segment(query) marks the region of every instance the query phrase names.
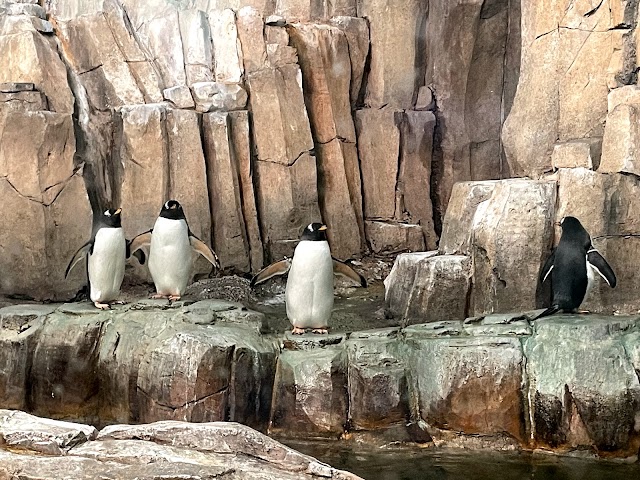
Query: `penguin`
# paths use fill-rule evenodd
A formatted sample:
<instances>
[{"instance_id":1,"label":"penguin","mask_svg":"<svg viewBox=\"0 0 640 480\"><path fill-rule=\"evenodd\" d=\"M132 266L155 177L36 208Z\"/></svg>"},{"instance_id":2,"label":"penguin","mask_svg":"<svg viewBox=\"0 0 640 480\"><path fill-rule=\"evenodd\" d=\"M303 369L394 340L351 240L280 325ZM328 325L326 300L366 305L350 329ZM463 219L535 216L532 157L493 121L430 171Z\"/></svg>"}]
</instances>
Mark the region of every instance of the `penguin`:
<instances>
[{"instance_id":1,"label":"penguin","mask_svg":"<svg viewBox=\"0 0 640 480\"><path fill-rule=\"evenodd\" d=\"M179 300L184 293L192 272L193 261L192 254L194 250L205 258L216 268L220 268L218 257L208 246L193 234L189 228L183 209L179 202L175 200L168 200L163 206L152 230L136 236L131 243L131 255L144 246L149 246L148 268L153 279L157 293L150 298L166 298L170 301Z\"/></svg>"},{"instance_id":2,"label":"penguin","mask_svg":"<svg viewBox=\"0 0 640 480\"><path fill-rule=\"evenodd\" d=\"M104 310L109 309L111 304L118 303L117 299L124 276L125 266L125 261L129 257L128 246L121 223L121 208L116 209L108 209L95 219L91 239L81 247L76 252L69 263L65 272L65 280L73 268L85 257L90 299L97 308Z\"/></svg>"},{"instance_id":3,"label":"penguin","mask_svg":"<svg viewBox=\"0 0 640 480\"><path fill-rule=\"evenodd\" d=\"M541 317L553 314L561 310L565 312L574 312L580 305L591 288L597 273L601 276L611 288L615 288L617 281L615 274L610 266L601 254L593 247L591 237L576 217L566 216L560 223L562 233L559 243L545 263L540 274L541 284L551 276L552 286L552 306L546 309L540 316Z\"/></svg>"},{"instance_id":4,"label":"penguin","mask_svg":"<svg viewBox=\"0 0 640 480\"><path fill-rule=\"evenodd\" d=\"M266 267L257 273L250 282L251 288L277 275L288 274L285 292L285 300L287 316L293 327L292 334L304 334L306 329L312 329L313 334L328 334L328 323L334 303L334 274L346 277L366 288L367 283L364 277L356 272L349 266L333 258L331 254L326 234L327 229L326 225L316 222L309 225L305 228L297 245L292 260L287 258Z\"/></svg>"}]
</instances>

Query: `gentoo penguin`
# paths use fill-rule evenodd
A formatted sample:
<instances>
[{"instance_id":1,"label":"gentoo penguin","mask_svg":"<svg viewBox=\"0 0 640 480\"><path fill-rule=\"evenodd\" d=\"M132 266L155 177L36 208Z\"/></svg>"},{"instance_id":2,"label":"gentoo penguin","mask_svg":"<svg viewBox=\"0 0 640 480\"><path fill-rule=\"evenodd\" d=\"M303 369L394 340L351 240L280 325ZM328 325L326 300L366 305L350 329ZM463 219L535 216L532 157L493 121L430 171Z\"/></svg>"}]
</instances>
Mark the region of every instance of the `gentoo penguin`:
<instances>
[{"instance_id":1,"label":"gentoo penguin","mask_svg":"<svg viewBox=\"0 0 640 480\"><path fill-rule=\"evenodd\" d=\"M183 209L179 202L175 200L169 200L163 206L152 230L139 235L131 241L131 250L132 254L145 245L150 245L148 267L156 288L157 293L151 298L167 298L171 301L179 300L184 293L192 271L193 263L192 251L194 250L208 260L214 267L219 268L219 263L216 254L203 242L194 235L189 229Z\"/></svg>"},{"instance_id":2,"label":"gentoo penguin","mask_svg":"<svg viewBox=\"0 0 640 480\"><path fill-rule=\"evenodd\" d=\"M326 234L327 227L320 223L312 223L306 227L296 248L292 259L286 259L268 266L256 274L251 281L251 287L259 284L276 275L282 275L288 272L288 278L285 291L285 299L287 316L293 327L292 334L304 334L306 329L312 329L313 333L324 334L328 333L328 322L332 311L334 300L334 286L333 275L337 274L348 278L356 282L363 287L367 286L366 280L349 266L337 260L332 258Z\"/></svg>"},{"instance_id":3,"label":"gentoo penguin","mask_svg":"<svg viewBox=\"0 0 640 480\"><path fill-rule=\"evenodd\" d=\"M111 304L116 303L124 276L125 262L128 257L128 245L121 224L121 208L116 209L108 209L95 219L91 239L86 243L75 253L68 266L65 273L65 279L73 267L77 264L86 256L86 264L90 295L91 300L98 309L109 309Z\"/></svg>"},{"instance_id":4,"label":"gentoo penguin","mask_svg":"<svg viewBox=\"0 0 640 480\"><path fill-rule=\"evenodd\" d=\"M552 286L552 305L539 316L550 315L560 310L567 312L573 312L579 307L592 285L595 278L595 272L603 277L609 286L614 288L617 282L615 274L607 262L598 251L594 248L589 234L575 217L568 216L563 218L560 224L562 228L562 234L558 245L544 264L540 277L541 283L551 276Z\"/></svg>"}]
</instances>

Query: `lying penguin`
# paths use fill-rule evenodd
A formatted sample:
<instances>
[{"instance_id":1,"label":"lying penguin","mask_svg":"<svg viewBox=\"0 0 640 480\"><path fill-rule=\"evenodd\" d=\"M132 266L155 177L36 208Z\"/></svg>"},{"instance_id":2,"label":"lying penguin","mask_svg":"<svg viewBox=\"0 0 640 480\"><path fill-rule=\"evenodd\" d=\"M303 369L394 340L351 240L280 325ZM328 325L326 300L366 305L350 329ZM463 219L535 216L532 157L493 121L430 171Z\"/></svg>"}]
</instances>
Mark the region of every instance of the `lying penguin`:
<instances>
[{"instance_id":1,"label":"lying penguin","mask_svg":"<svg viewBox=\"0 0 640 480\"><path fill-rule=\"evenodd\" d=\"M150 246L148 262L148 267L156 288L156 294L151 298L166 298L170 301L178 300L183 295L192 272L193 262L192 251L196 251L205 258L216 268L220 267L216 254L203 242L194 235L189 229L183 209L179 202L175 200L169 200L163 206L152 230L136 236L131 243L131 254L145 246Z\"/></svg>"},{"instance_id":2,"label":"lying penguin","mask_svg":"<svg viewBox=\"0 0 640 480\"><path fill-rule=\"evenodd\" d=\"M328 322L332 311L334 300L334 274L340 275L350 279L366 289L367 283L364 277L345 264L332 258L326 235L327 227L320 223L312 223L306 227L296 248L292 259L286 259L268 266L257 273L251 280L251 288L277 275L282 275L289 272L285 292L285 299L287 316L293 327L292 334L304 334L306 329L312 329L312 333L323 334L328 333Z\"/></svg>"},{"instance_id":3,"label":"lying penguin","mask_svg":"<svg viewBox=\"0 0 640 480\"><path fill-rule=\"evenodd\" d=\"M540 274L540 279L543 283L551 275L552 287L552 306L546 309L539 317L550 315L558 311L573 312L580 306L593 284L596 273L600 275L610 287L614 288L617 282L615 274L605 259L592 245L591 237L581 224L575 217L568 216L563 218L560 224L562 228L562 234L558 245L546 261Z\"/></svg>"},{"instance_id":4,"label":"lying penguin","mask_svg":"<svg viewBox=\"0 0 640 480\"><path fill-rule=\"evenodd\" d=\"M77 250L72 258L65 272L65 279L70 272L82 259L86 257L87 276L89 284L90 299L98 309L109 309L111 304L120 303L116 301L119 294L124 275L125 261L129 257L128 244L121 225L121 208L116 209L108 209L95 219L90 240Z\"/></svg>"}]
</instances>

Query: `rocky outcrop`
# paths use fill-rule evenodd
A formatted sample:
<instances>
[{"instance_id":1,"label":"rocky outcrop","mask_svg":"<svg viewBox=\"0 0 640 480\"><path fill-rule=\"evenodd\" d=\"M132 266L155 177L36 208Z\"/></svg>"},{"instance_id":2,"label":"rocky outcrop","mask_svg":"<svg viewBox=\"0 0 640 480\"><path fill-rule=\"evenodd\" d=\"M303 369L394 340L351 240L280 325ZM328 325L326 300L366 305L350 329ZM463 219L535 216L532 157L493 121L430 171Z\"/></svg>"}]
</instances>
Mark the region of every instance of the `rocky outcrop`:
<instances>
[{"instance_id":1,"label":"rocky outcrop","mask_svg":"<svg viewBox=\"0 0 640 480\"><path fill-rule=\"evenodd\" d=\"M640 413L639 357L640 317L628 316L564 315L535 319L541 311L484 315L454 320L438 304L449 299L423 297L424 304L432 305L432 318L420 317L414 310L410 325L352 332L344 321L329 335L263 334L270 328L263 314L220 300L180 302L168 308L165 302L144 300L103 313L86 304L17 305L0 309L0 400L4 406L58 419L79 420L96 425L162 421L158 424L106 427L96 439L107 444L83 443L96 437L95 429L48 421L34 433L29 433L33 420L23 414L0 414L0 432L6 444L36 450L47 455L75 455L114 460L135 446L141 458L162 458L170 453L155 446L171 444L172 448L228 453L236 449L266 461L270 460L254 450L264 437L240 425L208 423L222 421L238 422L284 438L354 438L364 442L399 441L441 446L511 450L542 448L558 452L586 449L601 456L635 456L640 435L635 420ZM440 262L453 262L456 257L433 254L422 258L416 269L437 269ZM243 447L231 446L229 438L241 438ZM135 439L143 444L116 443ZM287 455L276 457L288 464ZM186 427L181 421L197 422Z\"/></svg>"},{"instance_id":2,"label":"rocky outcrop","mask_svg":"<svg viewBox=\"0 0 640 480\"><path fill-rule=\"evenodd\" d=\"M98 432L94 427L76 423L54 421L26 414L20 411L2 410L0 414L0 436L4 448L0 450L0 473L8 478L17 475L25 479L47 478L74 479L110 478L129 479L179 478L184 479L214 478L229 479L238 478L238 472L245 479L279 479L330 478L344 480L356 480L360 477L331 467L280 443L248 427L235 423L216 422L197 424L175 421L166 421L134 426L124 425L112 425Z\"/></svg>"}]
</instances>

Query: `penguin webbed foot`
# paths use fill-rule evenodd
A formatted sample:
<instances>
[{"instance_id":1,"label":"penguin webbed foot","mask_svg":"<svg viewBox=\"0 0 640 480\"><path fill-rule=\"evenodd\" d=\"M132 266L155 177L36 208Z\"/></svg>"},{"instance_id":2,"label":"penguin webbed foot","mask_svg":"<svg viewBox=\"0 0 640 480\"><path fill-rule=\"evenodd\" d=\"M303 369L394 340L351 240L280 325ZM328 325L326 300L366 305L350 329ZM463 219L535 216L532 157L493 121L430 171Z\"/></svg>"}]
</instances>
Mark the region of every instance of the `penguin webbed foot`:
<instances>
[{"instance_id":1,"label":"penguin webbed foot","mask_svg":"<svg viewBox=\"0 0 640 480\"><path fill-rule=\"evenodd\" d=\"M573 311L577 314L590 314L591 312L589 310L581 309L576 309Z\"/></svg>"},{"instance_id":2,"label":"penguin webbed foot","mask_svg":"<svg viewBox=\"0 0 640 480\"><path fill-rule=\"evenodd\" d=\"M181 295L169 295L168 298L169 302L172 302L177 301L181 299Z\"/></svg>"},{"instance_id":3,"label":"penguin webbed foot","mask_svg":"<svg viewBox=\"0 0 640 480\"><path fill-rule=\"evenodd\" d=\"M153 294L148 298L153 299L170 299L170 295L155 293L157 294Z\"/></svg>"},{"instance_id":4,"label":"penguin webbed foot","mask_svg":"<svg viewBox=\"0 0 640 480\"><path fill-rule=\"evenodd\" d=\"M110 304L108 303L101 303L97 301L95 301L94 304L95 307L101 310L107 310L111 309Z\"/></svg>"},{"instance_id":5,"label":"penguin webbed foot","mask_svg":"<svg viewBox=\"0 0 640 480\"><path fill-rule=\"evenodd\" d=\"M295 326L292 330L292 334L297 335L301 335L305 333L305 329L296 327Z\"/></svg>"},{"instance_id":6,"label":"penguin webbed foot","mask_svg":"<svg viewBox=\"0 0 640 480\"><path fill-rule=\"evenodd\" d=\"M315 328L317 329L312 329L312 333L315 334L328 334L328 328Z\"/></svg>"}]
</instances>

